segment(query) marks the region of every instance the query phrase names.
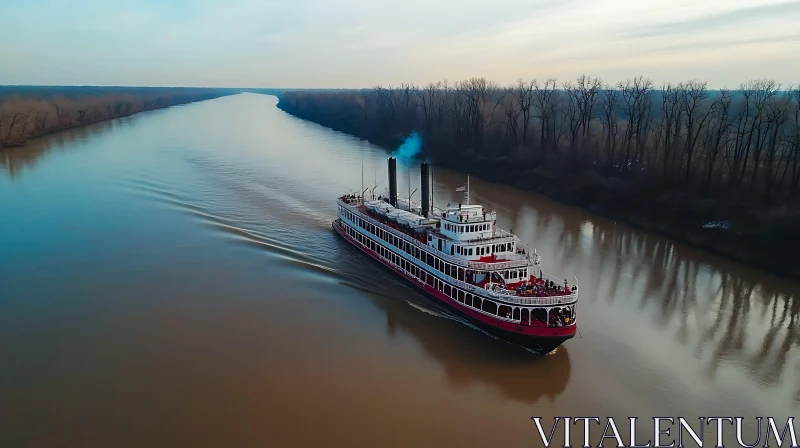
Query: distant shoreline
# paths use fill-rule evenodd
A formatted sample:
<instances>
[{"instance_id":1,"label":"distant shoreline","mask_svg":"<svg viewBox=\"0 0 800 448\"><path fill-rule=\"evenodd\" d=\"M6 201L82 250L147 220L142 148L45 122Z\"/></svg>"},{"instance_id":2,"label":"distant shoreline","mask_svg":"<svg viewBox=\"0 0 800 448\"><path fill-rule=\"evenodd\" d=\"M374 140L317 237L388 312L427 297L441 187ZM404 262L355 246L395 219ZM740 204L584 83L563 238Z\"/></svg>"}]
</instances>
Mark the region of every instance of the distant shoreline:
<instances>
[{"instance_id":1,"label":"distant shoreline","mask_svg":"<svg viewBox=\"0 0 800 448\"><path fill-rule=\"evenodd\" d=\"M700 208L711 199L695 198L688 194L664 193L653 202L656 207L637 207L625 201L614 201L617 186L605 179L568 177L562 172L554 172L542 167L532 169L523 167L511 160L486 158L475 161L466 158L440 157L433 156L432 163L443 167L469 173L486 180L542 194L565 205L576 206L602 217L623 222L637 228L659 234L674 241L689 245L770 273L795 280L800 280L800 266L790 240L780 252L774 247L767 247L748 241L740 235L715 225L703 226L695 222L690 224L681 216ZM334 130L365 139L376 145L392 150L388 141L377 141L366 133L357 136L349 126L338 127L333 123L322 123L312 117L304 117L285 103L279 101L277 108L298 118L316 123ZM671 204L670 208L658 209L665 204ZM800 227L795 235L800 237Z\"/></svg>"},{"instance_id":2,"label":"distant shoreline","mask_svg":"<svg viewBox=\"0 0 800 448\"><path fill-rule=\"evenodd\" d=\"M113 119L131 116L141 112L166 108L177 105L187 104L239 93L239 89L149 87L33 86L0 86L0 149L7 148L24 147L30 139Z\"/></svg>"}]
</instances>

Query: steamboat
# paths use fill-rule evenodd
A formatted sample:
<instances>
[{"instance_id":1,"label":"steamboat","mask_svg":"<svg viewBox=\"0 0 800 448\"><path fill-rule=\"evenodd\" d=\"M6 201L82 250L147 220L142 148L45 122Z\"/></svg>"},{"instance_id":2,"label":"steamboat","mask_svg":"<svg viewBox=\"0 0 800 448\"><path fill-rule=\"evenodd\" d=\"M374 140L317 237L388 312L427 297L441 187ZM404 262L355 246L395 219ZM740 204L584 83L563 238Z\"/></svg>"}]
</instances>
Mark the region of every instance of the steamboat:
<instances>
[{"instance_id":1,"label":"steamboat","mask_svg":"<svg viewBox=\"0 0 800 448\"><path fill-rule=\"evenodd\" d=\"M365 198L365 188L358 194L347 194L338 198L337 219L331 224L334 230L352 244L418 288L435 301L439 302L490 334L539 354L548 354L576 334L576 310L578 298L577 277L572 285L564 279L542 272L539 255L521 242L517 236L496 226L496 212L469 203L469 183L456 190L465 192L466 200L463 204L449 205L444 209L432 207L430 165L421 163L421 204L416 204L409 198L398 198L396 160L391 156L388 160L388 196Z\"/></svg>"}]
</instances>

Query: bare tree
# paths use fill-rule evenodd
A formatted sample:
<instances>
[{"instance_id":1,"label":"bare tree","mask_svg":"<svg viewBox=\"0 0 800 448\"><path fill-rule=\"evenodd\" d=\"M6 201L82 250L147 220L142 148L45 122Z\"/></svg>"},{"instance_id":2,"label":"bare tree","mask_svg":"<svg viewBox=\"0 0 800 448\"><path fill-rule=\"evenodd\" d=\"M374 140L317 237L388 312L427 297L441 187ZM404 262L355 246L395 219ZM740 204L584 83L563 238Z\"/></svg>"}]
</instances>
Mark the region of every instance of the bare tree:
<instances>
[{"instance_id":1,"label":"bare tree","mask_svg":"<svg viewBox=\"0 0 800 448\"><path fill-rule=\"evenodd\" d=\"M620 96L619 91L610 86L605 86L601 91L602 121L604 126L606 155L607 159L607 165L610 169L614 164L614 159L617 142L617 138L619 127L618 123L619 119L617 111L619 110Z\"/></svg>"},{"instance_id":2,"label":"bare tree","mask_svg":"<svg viewBox=\"0 0 800 448\"><path fill-rule=\"evenodd\" d=\"M731 95L729 91L723 89L715 99L711 107L711 112L709 138L708 150L706 156L705 181L705 187L708 188L711 183L713 172L721 150L726 146L729 139L729 135L733 125L733 119L730 115Z\"/></svg>"},{"instance_id":3,"label":"bare tree","mask_svg":"<svg viewBox=\"0 0 800 448\"><path fill-rule=\"evenodd\" d=\"M521 149L524 151L527 139L531 118L531 110L533 99L534 81L526 82L521 79L520 78L513 90L521 119L521 127L522 125L520 140Z\"/></svg>"},{"instance_id":4,"label":"bare tree","mask_svg":"<svg viewBox=\"0 0 800 448\"><path fill-rule=\"evenodd\" d=\"M709 106L705 111L701 110L708 95L705 82L690 81L684 84L686 93L682 106L686 122L686 128L687 132L685 149L686 165L684 184L688 186L690 179L692 162L697 141L707 121L711 114L711 109Z\"/></svg>"},{"instance_id":5,"label":"bare tree","mask_svg":"<svg viewBox=\"0 0 800 448\"><path fill-rule=\"evenodd\" d=\"M548 148L548 142L553 141L552 137L555 133L553 120L558 104L558 99L556 94L557 80L552 78L545 81L542 85L536 80L532 81L534 90L533 91L534 105L536 117L540 119L540 151L546 152ZM554 151L558 148L550 148Z\"/></svg>"}]
</instances>

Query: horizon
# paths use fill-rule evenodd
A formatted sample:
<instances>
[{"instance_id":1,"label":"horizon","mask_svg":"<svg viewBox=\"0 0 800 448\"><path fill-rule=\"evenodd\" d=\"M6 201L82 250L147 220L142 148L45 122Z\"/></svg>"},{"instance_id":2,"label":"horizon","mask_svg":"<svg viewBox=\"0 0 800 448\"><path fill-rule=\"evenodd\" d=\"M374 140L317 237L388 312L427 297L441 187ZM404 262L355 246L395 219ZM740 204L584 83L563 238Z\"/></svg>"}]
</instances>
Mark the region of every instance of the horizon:
<instances>
[{"instance_id":1,"label":"horizon","mask_svg":"<svg viewBox=\"0 0 800 448\"><path fill-rule=\"evenodd\" d=\"M445 79L456 81L480 76L506 86L521 78L571 80L584 73L612 84L641 75L659 85L696 79L707 82L710 89L734 89L750 79L772 79L783 85L799 84L800 59L789 56L800 51L800 33L794 30L800 16L800 0L716 1L658 0L643 5L631 0L499 0L491 4L445 0L432 5L419 0L387 0L380 4L359 0L344 0L334 5L318 0L304 2L239 0L223 3L213 0L160 2L143 0L135 4L117 4L91 0L76 5L62 0L44 0L35 5L19 0L10 0L0 6L7 34L26 44L24 51L13 45L0 46L0 84L13 86L186 87L272 89L363 89L377 85L424 84ZM35 17L40 26L30 27L30 17Z\"/></svg>"}]
</instances>

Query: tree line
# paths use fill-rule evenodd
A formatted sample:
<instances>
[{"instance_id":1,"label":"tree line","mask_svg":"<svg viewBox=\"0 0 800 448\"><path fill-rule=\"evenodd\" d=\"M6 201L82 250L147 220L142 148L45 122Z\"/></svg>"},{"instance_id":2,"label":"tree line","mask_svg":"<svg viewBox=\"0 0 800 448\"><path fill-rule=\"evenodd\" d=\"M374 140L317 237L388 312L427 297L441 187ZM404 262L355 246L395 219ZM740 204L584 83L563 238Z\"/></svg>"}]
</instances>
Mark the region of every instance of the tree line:
<instances>
[{"instance_id":1,"label":"tree line","mask_svg":"<svg viewBox=\"0 0 800 448\"><path fill-rule=\"evenodd\" d=\"M735 90L710 90L705 82L693 80L656 86L651 80L641 76L611 85L598 78L584 75L573 81L541 80L522 80L506 87L480 77L452 83L441 81L422 86L412 84L345 91L292 91L282 94L279 107L297 116L386 145L397 145L411 130L421 132L428 155L442 159L455 157L479 163L483 160L505 160L517 169L540 167L574 173L592 171L602 176L625 178L636 183L690 191L732 191L765 201L797 201L800 184L800 86L784 87L772 80L750 80Z\"/></svg>"},{"instance_id":2,"label":"tree line","mask_svg":"<svg viewBox=\"0 0 800 448\"><path fill-rule=\"evenodd\" d=\"M209 99L233 93L225 89L181 88L72 87L39 87L23 86L21 87L0 87L0 148L24 145L28 139L50 133L105 120L127 116L139 112Z\"/></svg>"}]
</instances>

